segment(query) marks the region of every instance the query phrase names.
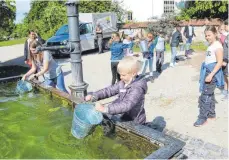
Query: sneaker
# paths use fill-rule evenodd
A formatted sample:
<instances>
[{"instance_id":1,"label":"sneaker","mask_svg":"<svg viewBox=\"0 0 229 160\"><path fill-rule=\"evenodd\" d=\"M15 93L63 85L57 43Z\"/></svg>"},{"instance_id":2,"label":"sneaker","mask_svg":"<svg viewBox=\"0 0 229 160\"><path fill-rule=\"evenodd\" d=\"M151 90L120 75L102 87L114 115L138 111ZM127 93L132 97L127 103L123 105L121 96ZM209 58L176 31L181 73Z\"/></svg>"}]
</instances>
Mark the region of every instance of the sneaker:
<instances>
[{"instance_id":1,"label":"sneaker","mask_svg":"<svg viewBox=\"0 0 229 160\"><path fill-rule=\"evenodd\" d=\"M228 100L228 95L229 94L225 95L224 96L221 100L221 101Z\"/></svg>"},{"instance_id":2,"label":"sneaker","mask_svg":"<svg viewBox=\"0 0 229 160\"><path fill-rule=\"evenodd\" d=\"M153 72L150 72L149 75L151 77L153 77Z\"/></svg>"},{"instance_id":3,"label":"sneaker","mask_svg":"<svg viewBox=\"0 0 229 160\"><path fill-rule=\"evenodd\" d=\"M199 117L196 122L194 124L195 127L199 127L206 124L207 120L203 119L199 119Z\"/></svg>"},{"instance_id":4,"label":"sneaker","mask_svg":"<svg viewBox=\"0 0 229 160\"><path fill-rule=\"evenodd\" d=\"M221 91L221 94L224 96L228 95L228 91L224 89Z\"/></svg>"},{"instance_id":5,"label":"sneaker","mask_svg":"<svg viewBox=\"0 0 229 160\"><path fill-rule=\"evenodd\" d=\"M171 63L170 62L170 67L174 67L175 66Z\"/></svg>"},{"instance_id":6,"label":"sneaker","mask_svg":"<svg viewBox=\"0 0 229 160\"><path fill-rule=\"evenodd\" d=\"M153 83L154 83L154 78L152 78L154 77L150 78L150 82Z\"/></svg>"}]
</instances>

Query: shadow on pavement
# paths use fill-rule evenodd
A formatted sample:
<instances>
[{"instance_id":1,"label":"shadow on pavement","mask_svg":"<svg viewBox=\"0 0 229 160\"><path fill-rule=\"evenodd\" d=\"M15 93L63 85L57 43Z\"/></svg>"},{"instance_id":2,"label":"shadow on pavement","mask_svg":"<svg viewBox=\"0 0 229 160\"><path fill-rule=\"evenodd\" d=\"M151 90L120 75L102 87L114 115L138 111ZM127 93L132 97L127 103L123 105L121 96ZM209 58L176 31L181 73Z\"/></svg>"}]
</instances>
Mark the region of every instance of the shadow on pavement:
<instances>
[{"instance_id":1,"label":"shadow on pavement","mask_svg":"<svg viewBox=\"0 0 229 160\"><path fill-rule=\"evenodd\" d=\"M148 122L145 124L146 126L158 131L162 132L165 128L166 126L166 120L165 122L164 117L160 116L157 116L152 122Z\"/></svg>"}]
</instances>

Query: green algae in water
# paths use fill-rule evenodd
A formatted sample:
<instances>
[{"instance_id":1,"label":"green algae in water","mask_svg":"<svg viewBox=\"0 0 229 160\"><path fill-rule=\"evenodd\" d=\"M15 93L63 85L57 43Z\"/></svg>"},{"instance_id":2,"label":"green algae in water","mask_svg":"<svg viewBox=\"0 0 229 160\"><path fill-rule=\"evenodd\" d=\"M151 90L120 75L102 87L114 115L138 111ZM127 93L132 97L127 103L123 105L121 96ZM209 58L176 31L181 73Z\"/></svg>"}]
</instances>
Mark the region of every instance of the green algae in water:
<instances>
[{"instance_id":1,"label":"green algae in water","mask_svg":"<svg viewBox=\"0 0 229 160\"><path fill-rule=\"evenodd\" d=\"M50 95L30 93L22 95L17 95L14 91L16 84L14 83L7 83L3 85L0 83L0 153L0 158L14 158L27 159L38 158L53 159L51 158L66 159L81 158L87 159L91 158L98 159L104 159L108 158L111 159L122 158L126 159L135 158L144 158L158 148L149 143L144 142L144 140L138 137L131 136L121 130L117 130L116 134L110 137L103 136L103 130L101 126L96 127L94 132L85 138L79 140L71 135L72 110L65 105L61 100L54 98L50 99Z\"/></svg>"}]
</instances>

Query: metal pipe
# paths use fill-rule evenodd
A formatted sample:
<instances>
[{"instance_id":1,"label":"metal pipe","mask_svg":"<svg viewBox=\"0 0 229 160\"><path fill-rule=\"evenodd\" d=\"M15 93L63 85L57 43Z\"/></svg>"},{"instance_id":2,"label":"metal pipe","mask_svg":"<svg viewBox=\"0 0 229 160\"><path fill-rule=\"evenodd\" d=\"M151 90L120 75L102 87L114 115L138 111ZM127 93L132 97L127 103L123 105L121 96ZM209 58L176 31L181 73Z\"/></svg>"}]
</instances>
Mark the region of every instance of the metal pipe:
<instances>
[{"instance_id":1,"label":"metal pipe","mask_svg":"<svg viewBox=\"0 0 229 160\"><path fill-rule=\"evenodd\" d=\"M62 45L58 46L45 46L37 47L38 52L39 51L50 50L56 50L65 49L69 49L70 51L71 47L68 45Z\"/></svg>"},{"instance_id":2,"label":"metal pipe","mask_svg":"<svg viewBox=\"0 0 229 160\"><path fill-rule=\"evenodd\" d=\"M81 52L80 41L79 20L79 14L78 9L79 1L73 0L68 0L66 3L68 20L69 36L69 40L67 45L53 46L45 46L39 47L36 49L40 51L47 50L56 50L69 49L71 60L72 81L72 83L69 87L71 91L72 100L77 103L78 99L82 99L86 96L88 84L83 81L83 74L82 65Z\"/></svg>"},{"instance_id":3,"label":"metal pipe","mask_svg":"<svg viewBox=\"0 0 229 160\"><path fill-rule=\"evenodd\" d=\"M75 97L82 98L87 94L87 90L88 84L83 81L83 75L82 64L81 53L80 40L79 21L79 14L78 9L79 1L69 0L70 1L66 2L67 10L68 21L69 35L69 42L72 48L71 55L70 54L71 60L72 80L72 84L68 87L71 89L71 93L73 100L78 99Z\"/></svg>"}]
</instances>

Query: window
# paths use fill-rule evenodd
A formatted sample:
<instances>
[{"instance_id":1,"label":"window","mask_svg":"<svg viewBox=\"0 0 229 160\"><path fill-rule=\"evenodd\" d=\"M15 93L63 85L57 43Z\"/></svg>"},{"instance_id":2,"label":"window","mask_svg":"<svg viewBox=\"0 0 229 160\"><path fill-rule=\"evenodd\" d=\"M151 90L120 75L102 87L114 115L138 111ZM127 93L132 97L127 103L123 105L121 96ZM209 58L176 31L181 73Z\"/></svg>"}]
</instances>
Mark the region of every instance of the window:
<instances>
[{"instance_id":1,"label":"window","mask_svg":"<svg viewBox=\"0 0 229 160\"><path fill-rule=\"evenodd\" d=\"M87 26L86 27L87 33L92 33L92 25L93 24L89 23L85 25Z\"/></svg>"},{"instance_id":2,"label":"window","mask_svg":"<svg viewBox=\"0 0 229 160\"><path fill-rule=\"evenodd\" d=\"M132 20L132 12L128 12L128 20Z\"/></svg>"},{"instance_id":3,"label":"window","mask_svg":"<svg viewBox=\"0 0 229 160\"><path fill-rule=\"evenodd\" d=\"M80 28L80 34L85 34L92 33L92 24L90 23L86 24L83 24Z\"/></svg>"},{"instance_id":4,"label":"window","mask_svg":"<svg viewBox=\"0 0 229 160\"><path fill-rule=\"evenodd\" d=\"M69 25L65 25L63 26L57 31L55 35L57 36L62 35L67 35L69 33L68 26Z\"/></svg>"}]
</instances>

